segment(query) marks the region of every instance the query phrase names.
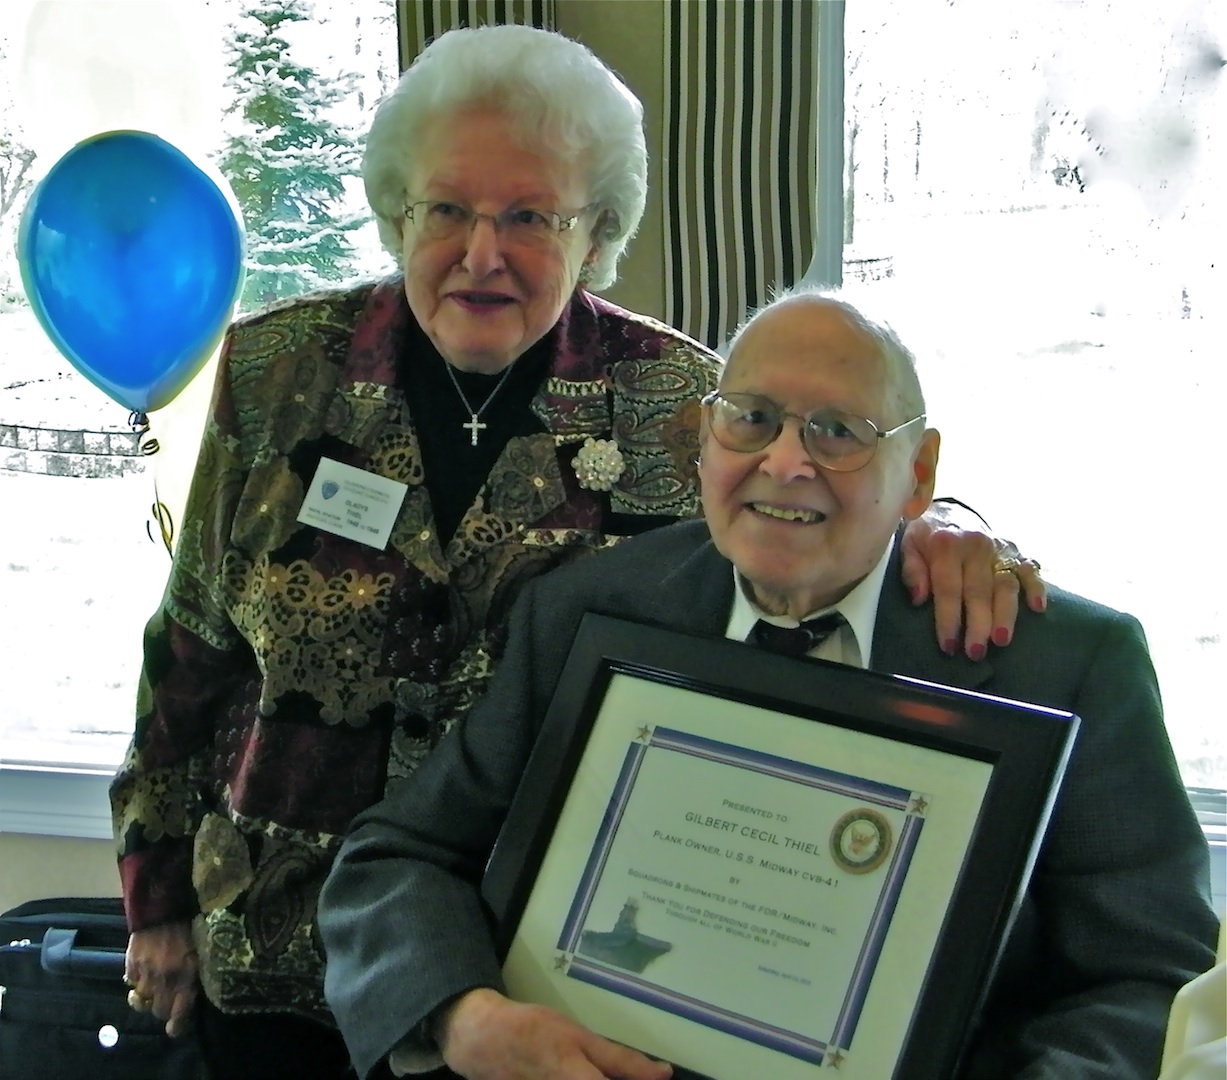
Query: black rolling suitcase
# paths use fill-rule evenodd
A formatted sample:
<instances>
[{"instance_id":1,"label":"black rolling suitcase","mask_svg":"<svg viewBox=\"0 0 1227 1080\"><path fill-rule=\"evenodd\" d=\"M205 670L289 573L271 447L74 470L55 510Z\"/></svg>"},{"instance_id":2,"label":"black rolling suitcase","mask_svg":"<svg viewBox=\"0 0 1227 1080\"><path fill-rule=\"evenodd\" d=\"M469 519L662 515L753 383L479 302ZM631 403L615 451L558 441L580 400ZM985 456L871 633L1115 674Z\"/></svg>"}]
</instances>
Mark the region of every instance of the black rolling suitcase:
<instances>
[{"instance_id":1,"label":"black rolling suitcase","mask_svg":"<svg viewBox=\"0 0 1227 1080\"><path fill-rule=\"evenodd\" d=\"M122 979L127 933L120 900L108 898L58 898L30 901L0 915L0 1080L202 1080L204 1074L194 1038L169 1039L158 1019L131 1011Z\"/></svg>"}]
</instances>

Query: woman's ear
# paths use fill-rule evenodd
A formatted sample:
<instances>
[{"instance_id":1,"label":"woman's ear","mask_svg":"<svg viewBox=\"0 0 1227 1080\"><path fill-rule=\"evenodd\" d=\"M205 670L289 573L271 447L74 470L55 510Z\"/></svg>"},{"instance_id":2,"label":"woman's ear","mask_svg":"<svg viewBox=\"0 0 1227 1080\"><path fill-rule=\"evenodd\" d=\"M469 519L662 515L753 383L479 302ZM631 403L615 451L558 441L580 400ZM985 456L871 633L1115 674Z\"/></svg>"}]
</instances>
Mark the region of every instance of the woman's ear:
<instances>
[{"instance_id":1,"label":"woman's ear","mask_svg":"<svg viewBox=\"0 0 1227 1080\"><path fill-rule=\"evenodd\" d=\"M579 279L582 284L591 280L594 267L606 242L611 236L616 234L616 216L612 210L606 209L599 213L589 233L588 239L590 245L581 268Z\"/></svg>"},{"instance_id":2,"label":"woman's ear","mask_svg":"<svg viewBox=\"0 0 1227 1080\"><path fill-rule=\"evenodd\" d=\"M582 263L579 274L579 282L584 285L592 279L596 262L602 249L601 241L593 239Z\"/></svg>"}]
</instances>

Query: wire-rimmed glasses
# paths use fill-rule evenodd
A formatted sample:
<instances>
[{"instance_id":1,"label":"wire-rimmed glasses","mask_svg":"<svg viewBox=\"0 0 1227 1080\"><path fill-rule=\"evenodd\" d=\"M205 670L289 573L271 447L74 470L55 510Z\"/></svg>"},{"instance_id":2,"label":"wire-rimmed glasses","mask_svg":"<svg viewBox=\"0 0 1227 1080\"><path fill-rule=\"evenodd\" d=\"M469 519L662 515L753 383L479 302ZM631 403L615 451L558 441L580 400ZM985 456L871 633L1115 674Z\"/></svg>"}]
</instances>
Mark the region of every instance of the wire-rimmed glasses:
<instances>
[{"instance_id":1,"label":"wire-rimmed glasses","mask_svg":"<svg viewBox=\"0 0 1227 1080\"><path fill-rule=\"evenodd\" d=\"M404 214L423 237L430 239L451 239L468 236L479 219L489 220L497 234L512 243L537 244L550 241L574 228L581 216L592 207L586 206L573 212L561 212L524 206L510 207L497 214L479 213L464 205L444 200L420 200L405 204Z\"/></svg>"},{"instance_id":2,"label":"wire-rimmed glasses","mask_svg":"<svg viewBox=\"0 0 1227 1080\"><path fill-rule=\"evenodd\" d=\"M721 446L735 452L750 453L762 450L778 438L783 429L785 419L791 417L801 421L801 437L804 448L816 465L833 471L850 472L864 468L873 457L880 442L926 419L924 413L882 432L871 420L831 408L822 408L804 415L787 412L769 398L754 394L714 392L703 397L702 402L707 408L712 433Z\"/></svg>"}]
</instances>

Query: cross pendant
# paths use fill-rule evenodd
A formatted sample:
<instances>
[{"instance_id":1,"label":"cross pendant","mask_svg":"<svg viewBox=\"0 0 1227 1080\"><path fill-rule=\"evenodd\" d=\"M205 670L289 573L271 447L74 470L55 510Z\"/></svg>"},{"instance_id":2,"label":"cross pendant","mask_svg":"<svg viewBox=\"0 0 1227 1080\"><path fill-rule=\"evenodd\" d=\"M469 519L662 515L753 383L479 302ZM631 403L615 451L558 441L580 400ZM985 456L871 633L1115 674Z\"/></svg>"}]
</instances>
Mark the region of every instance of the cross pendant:
<instances>
[{"instance_id":1,"label":"cross pendant","mask_svg":"<svg viewBox=\"0 0 1227 1080\"><path fill-rule=\"evenodd\" d=\"M471 446L478 446L478 431L486 429L487 425L479 421L478 415L473 413L470 421L460 426L471 431Z\"/></svg>"}]
</instances>

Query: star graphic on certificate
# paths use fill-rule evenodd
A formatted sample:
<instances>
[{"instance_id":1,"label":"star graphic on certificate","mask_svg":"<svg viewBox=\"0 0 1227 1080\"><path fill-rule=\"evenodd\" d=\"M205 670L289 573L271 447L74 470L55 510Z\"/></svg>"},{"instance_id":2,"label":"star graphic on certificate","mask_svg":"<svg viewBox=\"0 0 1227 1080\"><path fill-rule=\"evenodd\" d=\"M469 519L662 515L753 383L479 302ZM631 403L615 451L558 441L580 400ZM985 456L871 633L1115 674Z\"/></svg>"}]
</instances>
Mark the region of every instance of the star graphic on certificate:
<instances>
[{"instance_id":1,"label":"star graphic on certificate","mask_svg":"<svg viewBox=\"0 0 1227 1080\"><path fill-rule=\"evenodd\" d=\"M554 959L553 966L556 971L564 971L567 969L569 962L569 956L565 953L558 953Z\"/></svg>"},{"instance_id":2,"label":"star graphic on certificate","mask_svg":"<svg viewBox=\"0 0 1227 1080\"><path fill-rule=\"evenodd\" d=\"M846 1058L838 1048L832 1048L825 1059L832 1069L839 1069Z\"/></svg>"},{"instance_id":3,"label":"star graphic on certificate","mask_svg":"<svg viewBox=\"0 0 1227 1080\"><path fill-rule=\"evenodd\" d=\"M649 726L645 725L640 727L636 736L636 740L645 743L649 741L651 737L653 729Z\"/></svg>"},{"instance_id":4,"label":"star graphic on certificate","mask_svg":"<svg viewBox=\"0 0 1227 1080\"><path fill-rule=\"evenodd\" d=\"M923 815L927 809L929 802L923 795L918 794L913 797L911 806L912 812L918 815Z\"/></svg>"}]
</instances>

